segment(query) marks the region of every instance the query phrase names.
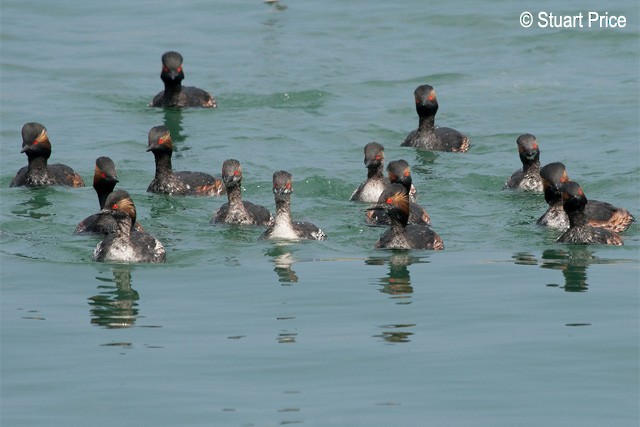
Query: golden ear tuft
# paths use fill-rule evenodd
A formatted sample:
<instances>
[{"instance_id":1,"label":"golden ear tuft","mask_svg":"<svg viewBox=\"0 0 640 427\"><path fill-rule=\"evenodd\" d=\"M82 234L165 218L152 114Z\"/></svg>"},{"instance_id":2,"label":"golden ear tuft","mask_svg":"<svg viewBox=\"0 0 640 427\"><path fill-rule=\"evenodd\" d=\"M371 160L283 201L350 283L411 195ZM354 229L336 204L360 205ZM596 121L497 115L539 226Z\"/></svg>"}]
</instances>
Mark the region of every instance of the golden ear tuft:
<instances>
[{"instance_id":1,"label":"golden ear tuft","mask_svg":"<svg viewBox=\"0 0 640 427\"><path fill-rule=\"evenodd\" d=\"M113 209L117 209L126 213L134 220L136 219L136 211L135 206L132 199L128 197L121 199L118 204L114 204L114 205Z\"/></svg>"},{"instance_id":2,"label":"golden ear tuft","mask_svg":"<svg viewBox=\"0 0 640 427\"><path fill-rule=\"evenodd\" d=\"M41 133L39 135L34 141L34 145L35 144L48 140L48 136L46 132L46 129L43 129Z\"/></svg>"},{"instance_id":3,"label":"golden ear tuft","mask_svg":"<svg viewBox=\"0 0 640 427\"><path fill-rule=\"evenodd\" d=\"M404 211L408 211L409 209L409 198L407 194L403 192L397 192L392 196L393 202L394 205L400 209Z\"/></svg>"}]
</instances>

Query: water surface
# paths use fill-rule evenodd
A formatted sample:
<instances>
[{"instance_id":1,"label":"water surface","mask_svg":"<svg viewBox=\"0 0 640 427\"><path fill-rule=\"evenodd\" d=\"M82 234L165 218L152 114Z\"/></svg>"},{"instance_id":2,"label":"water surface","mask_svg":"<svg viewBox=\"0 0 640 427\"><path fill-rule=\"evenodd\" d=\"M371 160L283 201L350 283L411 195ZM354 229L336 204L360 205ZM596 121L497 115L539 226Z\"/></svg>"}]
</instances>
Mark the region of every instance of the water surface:
<instances>
[{"instance_id":1,"label":"water surface","mask_svg":"<svg viewBox=\"0 0 640 427\"><path fill-rule=\"evenodd\" d=\"M259 2L184 2L162 5L149 1L100 3L3 1L1 17L0 131L1 417L3 425L190 425L257 426L280 425L637 425L639 420L639 229L636 223L624 234L624 247L579 247L554 244L558 234L533 225L546 208L541 196L501 190L506 178L519 167L515 140L520 133L534 133L540 142L542 162L562 161L590 197L623 206L640 216L639 6L633 1L618 2L608 12L627 15L627 29L522 29L517 20L525 8L505 1L429 4L419 2L287 2L281 9ZM45 124L53 145L52 163L68 163L90 184L96 157L107 154L117 163L119 187L132 193L140 222L166 245L168 261L165 265L95 264L90 258L98 239L71 235L78 222L99 208L92 188L8 188L12 177L27 161L20 152L22 124L34 120ZM223 160L236 157L244 167L244 198L273 209L272 172L283 168L294 174L293 216L319 225L329 236L327 241L284 244L256 241L262 230L208 224L223 199L165 196L145 193L154 171L153 156L145 151L148 129L163 123L175 137L174 169L219 173ZM441 252L373 250L373 244L384 229L364 225L364 206L347 202L352 190L366 177L361 148L372 139L385 145L386 160L403 158L411 164L415 186L447 248ZM436 87L440 104L437 122L466 132L474 144L467 154L417 152L399 145L417 124L412 91L425 82ZM185 56L186 83L212 91L219 101L217 110L161 111L146 106L160 89L160 55L171 48ZM572 14L601 6L574 1L543 5L558 13Z\"/></svg>"}]
</instances>

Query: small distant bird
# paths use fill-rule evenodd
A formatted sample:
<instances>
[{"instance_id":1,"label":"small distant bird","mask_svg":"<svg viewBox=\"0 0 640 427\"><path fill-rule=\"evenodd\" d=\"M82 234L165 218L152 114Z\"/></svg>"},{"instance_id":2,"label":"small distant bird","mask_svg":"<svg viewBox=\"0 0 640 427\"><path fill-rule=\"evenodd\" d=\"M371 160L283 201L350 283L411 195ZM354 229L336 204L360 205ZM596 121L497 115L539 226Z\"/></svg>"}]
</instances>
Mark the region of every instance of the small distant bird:
<instances>
[{"instance_id":1,"label":"small distant bird","mask_svg":"<svg viewBox=\"0 0 640 427\"><path fill-rule=\"evenodd\" d=\"M435 126L435 116L439 107L434 88L429 85L421 85L416 88L414 92L414 97L416 106L416 110L419 117L419 127L408 135L401 146L405 146L414 147L420 149L453 152L467 152L471 143L467 136L452 128Z\"/></svg>"},{"instance_id":2,"label":"small distant bird","mask_svg":"<svg viewBox=\"0 0 640 427\"><path fill-rule=\"evenodd\" d=\"M384 207L390 220L391 227L381 235L374 248L399 249L425 249L440 250L444 249L443 239L427 225L408 224L410 211L409 204L409 197L404 187L399 184L391 184L383 193L379 200L378 205ZM369 209L377 209L377 206Z\"/></svg>"},{"instance_id":3,"label":"small distant bird","mask_svg":"<svg viewBox=\"0 0 640 427\"><path fill-rule=\"evenodd\" d=\"M518 147L519 156L523 166L521 170L515 171L505 184L505 188L528 190L526 191L543 192L542 179L540 175L540 150L535 136L530 134L523 134L518 137L516 142Z\"/></svg>"},{"instance_id":4,"label":"small distant bird","mask_svg":"<svg viewBox=\"0 0 640 427\"><path fill-rule=\"evenodd\" d=\"M357 201L369 203L375 203L384 189L390 184L389 179L383 176L384 160L384 146L376 142L370 142L364 148L364 163L367 169L367 179L355 189L350 198L351 201Z\"/></svg>"},{"instance_id":5,"label":"small distant bird","mask_svg":"<svg viewBox=\"0 0 640 427\"><path fill-rule=\"evenodd\" d=\"M327 236L323 231L313 224L309 222L292 222L290 209L291 199L291 195L293 191L292 180L292 176L289 172L280 170L274 173L273 178L273 190L276 207L276 214L273 222L261 236L260 239L296 240L307 239L324 240Z\"/></svg>"},{"instance_id":6,"label":"small distant bird","mask_svg":"<svg viewBox=\"0 0 640 427\"><path fill-rule=\"evenodd\" d=\"M585 210L587 203L587 199L582 189L578 183L570 181L563 184L560 189L562 196L564 209L568 216L570 225L568 230L563 233L556 241L560 243L579 244L594 244L623 245L623 240L619 234L601 227L595 227L589 223Z\"/></svg>"},{"instance_id":7,"label":"small distant bird","mask_svg":"<svg viewBox=\"0 0 640 427\"><path fill-rule=\"evenodd\" d=\"M136 231L134 227L136 219L136 209L132 199L125 190L116 190L110 194L105 202L105 207L99 214L107 221L111 221L115 223L112 230L96 247L93 254L93 260L104 262L147 262L160 263L166 260L165 248L155 237L148 233Z\"/></svg>"},{"instance_id":8,"label":"small distant bird","mask_svg":"<svg viewBox=\"0 0 640 427\"><path fill-rule=\"evenodd\" d=\"M76 187L84 187L84 183L81 177L73 169L66 165L62 164L48 164L48 160L51 155L52 150L50 141L46 129L42 124L34 122L30 122L23 125L22 130L22 148L21 153L26 153L28 160L28 165L20 169L11 182L10 187L24 186L33 187L56 185Z\"/></svg>"},{"instance_id":9,"label":"small distant bird","mask_svg":"<svg viewBox=\"0 0 640 427\"><path fill-rule=\"evenodd\" d=\"M189 195L218 196L225 193L225 189L223 184L220 180L209 174L201 172L181 171L176 173L172 169L172 160L173 146L169 129L164 126L157 126L150 129L148 136L148 147L146 151L150 151L154 154L156 167L155 176L147 189L148 192L171 194L172 195Z\"/></svg>"},{"instance_id":10,"label":"small distant bird","mask_svg":"<svg viewBox=\"0 0 640 427\"><path fill-rule=\"evenodd\" d=\"M181 83L185 76L183 66L183 58L180 53L173 51L168 51L162 55L162 69L160 77L164 83L165 89L154 97L149 106L154 107L172 107L176 108L191 107L216 108L217 106L215 98L207 92L201 89L194 87L183 87Z\"/></svg>"},{"instance_id":11,"label":"small distant bird","mask_svg":"<svg viewBox=\"0 0 640 427\"><path fill-rule=\"evenodd\" d=\"M265 207L242 200L242 168L238 160L232 159L228 159L223 163L222 170L222 180L226 189L228 201L217 210L211 222L214 223L248 224L253 225L268 225L272 223L273 219L272 215Z\"/></svg>"},{"instance_id":12,"label":"small distant bird","mask_svg":"<svg viewBox=\"0 0 640 427\"><path fill-rule=\"evenodd\" d=\"M538 225L561 230L566 230L569 226L569 218L563 207L563 201L561 189L563 184L570 181L565 165L560 162L554 162L544 166L540 171L543 183L545 200L548 204L548 209L537 221ZM585 208L585 212L589 224L595 227L601 227L617 233L623 233L635 220L634 216L626 209L617 207L609 203L592 199L588 199Z\"/></svg>"}]
</instances>

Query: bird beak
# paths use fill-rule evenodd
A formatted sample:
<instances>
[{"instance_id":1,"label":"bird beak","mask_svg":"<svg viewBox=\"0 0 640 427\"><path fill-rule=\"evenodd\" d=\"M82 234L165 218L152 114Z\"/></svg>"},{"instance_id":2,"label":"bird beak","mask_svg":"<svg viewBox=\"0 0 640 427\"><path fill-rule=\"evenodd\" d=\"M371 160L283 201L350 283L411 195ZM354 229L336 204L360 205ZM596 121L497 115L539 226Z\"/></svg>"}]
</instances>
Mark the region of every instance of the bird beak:
<instances>
[{"instance_id":1,"label":"bird beak","mask_svg":"<svg viewBox=\"0 0 640 427\"><path fill-rule=\"evenodd\" d=\"M225 186L226 185L228 185L239 182L240 180L240 176L234 175L228 175L223 178Z\"/></svg>"},{"instance_id":2,"label":"bird beak","mask_svg":"<svg viewBox=\"0 0 640 427\"><path fill-rule=\"evenodd\" d=\"M534 150L528 150L523 152L522 155L525 158L529 160L534 160L538 154L538 150Z\"/></svg>"}]
</instances>

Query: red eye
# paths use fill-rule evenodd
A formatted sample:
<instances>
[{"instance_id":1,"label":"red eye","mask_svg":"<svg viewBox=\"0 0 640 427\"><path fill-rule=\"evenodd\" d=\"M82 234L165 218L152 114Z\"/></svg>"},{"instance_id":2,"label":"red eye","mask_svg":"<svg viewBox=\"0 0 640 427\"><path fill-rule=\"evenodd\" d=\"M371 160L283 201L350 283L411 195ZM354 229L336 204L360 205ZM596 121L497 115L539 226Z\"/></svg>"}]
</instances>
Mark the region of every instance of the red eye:
<instances>
[{"instance_id":1,"label":"red eye","mask_svg":"<svg viewBox=\"0 0 640 427\"><path fill-rule=\"evenodd\" d=\"M285 187L288 189L291 189L291 183L289 182L287 182Z\"/></svg>"},{"instance_id":2,"label":"red eye","mask_svg":"<svg viewBox=\"0 0 640 427\"><path fill-rule=\"evenodd\" d=\"M386 201L387 204L391 204L393 203L393 199L391 198L387 198Z\"/></svg>"},{"instance_id":3,"label":"red eye","mask_svg":"<svg viewBox=\"0 0 640 427\"><path fill-rule=\"evenodd\" d=\"M169 68L167 66L163 66L162 71L165 72L169 72Z\"/></svg>"},{"instance_id":4,"label":"red eye","mask_svg":"<svg viewBox=\"0 0 640 427\"><path fill-rule=\"evenodd\" d=\"M235 170L237 171L234 171L233 175L236 176L238 176L240 174L239 171Z\"/></svg>"},{"instance_id":5,"label":"red eye","mask_svg":"<svg viewBox=\"0 0 640 427\"><path fill-rule=\"evenodd\" d=\"M410 172L408 169L404 171L404 176L406 177L410 176Z\"/></svg>"},{"instance_id":6,"label":"red eye","mask_svg":"<svg viewBox=\"0 0 640 427\"><path fill-rule=\"evenodd\" d=\"M100 174L101 178L106 178L106 174L104 172L100 172L102 173Z\"/></svg>"},{"instance_id":7,"label":"red eye","mask_svg":"<svg viewBox=\"0 0 640 427\"><path fill-rule=\"evenodd\" d=\"M118 204L113 204L112 207L113 210L118 209Z\"/></svg>"},{"instance_id":8,"label":"red eye","mask_svg":"<svg viewBox=\"0 0 640 427\"><path fill-rule=\"evenodd\" d=\"M158 144L163 144L164 141L162 137L158 138Z\"/></svg>"},{"instance_id":9,"label":"red eye","mask_svg":"<svg viewBox=\"0 0 640 427\"><path fill-rule=\"evenodd\" d=\"M436 97L432 94L430 94L427 99L429 100L427 101L433 101L435 98Z\"/></svg>"},{"instance_id":10,"label":"red eye","mask_svg":"<svg viewBox=\"0 0 640 427\"><path fill-rule=\"evenodd\" d=\"M33 141L33 145L37 145L39 142L37 139Z\"/></svg>"},{"instance_id":11,"label":"red eye","mask_svg":"<svg viewBox=\"0 0 640 427\"><path fill-rule=\"evenodd\" d=\"M178 73L182 72L182 67L180 67L182 66L178 67L177 72L180 72Z\"/></svg>"},{"instance_id":12,"label":"red eye","mask_svg":"<svg viewBox=\"0 0 640 427\"><path fill-rule=\"evenodd\" d=\"M538 146L535 142L533 145L533 149L538 149Z\"/></svg>"},{"instance_id":13,"label":"red eye","mask_svg":"<svg viewBox=\"0 0 640 427\"><path fill-rule=\"evenodd\" d=\"M381 160L382 157L381 154L379 154L375 156L376 161L377 160Z\"/></svg>"}]
</instances>

